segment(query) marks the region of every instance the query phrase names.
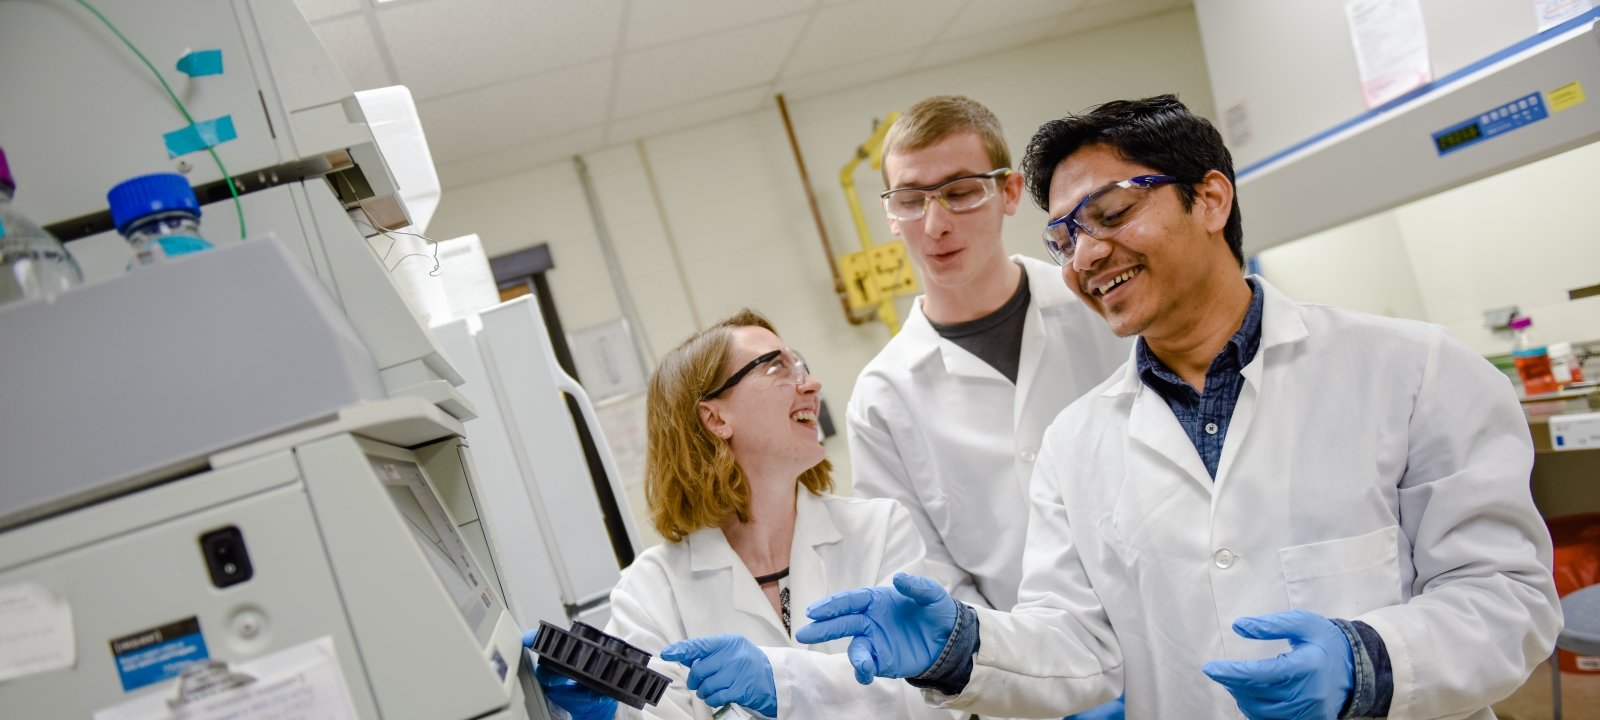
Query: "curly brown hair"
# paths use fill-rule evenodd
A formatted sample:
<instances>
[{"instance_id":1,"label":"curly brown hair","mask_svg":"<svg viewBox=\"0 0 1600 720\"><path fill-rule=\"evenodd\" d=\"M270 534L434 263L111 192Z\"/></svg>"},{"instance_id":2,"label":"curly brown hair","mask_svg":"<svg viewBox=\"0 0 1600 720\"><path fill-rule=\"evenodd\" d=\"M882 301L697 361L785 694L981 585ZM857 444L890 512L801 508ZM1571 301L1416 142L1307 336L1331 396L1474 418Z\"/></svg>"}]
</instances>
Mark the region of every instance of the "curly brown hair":
<instances>
[{"instance_id":1,"label":"curly brown hair","mask_svg":"<svg viewBox=\"0 0 1600 720\"><path fill-rule=\"evenodd\" d=\"M677 542L698 529L719 526L731 517L747 523L750 519L750 485L726 441L712 433L699 416L701 398L719 385L727 374L734 329L742 327L760 327L777 334L767 318L750 309L743 309L686 339L663 358L650 379L647 401L647 445L645 490L653 526L668 541ZM825 459L800 475L800 484L815 495L832 489L831 463Z\"/></svg>"}]
</instances>

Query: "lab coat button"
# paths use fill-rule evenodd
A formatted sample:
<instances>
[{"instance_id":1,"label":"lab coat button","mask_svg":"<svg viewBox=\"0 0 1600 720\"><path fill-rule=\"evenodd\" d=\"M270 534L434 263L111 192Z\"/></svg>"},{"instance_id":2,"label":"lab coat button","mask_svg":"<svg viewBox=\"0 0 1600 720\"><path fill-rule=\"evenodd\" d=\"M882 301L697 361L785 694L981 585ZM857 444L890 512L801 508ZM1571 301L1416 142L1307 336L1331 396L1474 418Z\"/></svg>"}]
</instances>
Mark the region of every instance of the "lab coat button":
<instances>
[{"instance_id":1,"label":"lab coat button","mask_svg":"<svg viewBox=\"0 0 1600 720\"><path fill-rule=\"evenodd\" d=\"M1204 428L1206 433L1209 435L1215 435L1219 431L1219 427L1216 423L1212 422L1206 424Z\"/></svg>"},{"instance_id":2,"label":"lab coat button","mask_svg":"<svg viewBox=\"0 0 1600 720\"><path fill-rule=\"evenodd\" d=\"M1034 462L1037 456L1035 452L1030 449L1028 450L1023 450L1020 454L1020 459L1025 462L1030 463Z\"/></svg>"},{"instance_id":3,"label":"lab coat button","mask_svg":"<svg viewBox=\"0 0 1600 720\"><path fill-rule=\"evenodd\" d=\"M1229 550L1225 548L1216 551L1213 556L1214 562L1217 567L1221 569L1227 569L1233 566L1237 556Z\"/></svg>"}]
</instances>

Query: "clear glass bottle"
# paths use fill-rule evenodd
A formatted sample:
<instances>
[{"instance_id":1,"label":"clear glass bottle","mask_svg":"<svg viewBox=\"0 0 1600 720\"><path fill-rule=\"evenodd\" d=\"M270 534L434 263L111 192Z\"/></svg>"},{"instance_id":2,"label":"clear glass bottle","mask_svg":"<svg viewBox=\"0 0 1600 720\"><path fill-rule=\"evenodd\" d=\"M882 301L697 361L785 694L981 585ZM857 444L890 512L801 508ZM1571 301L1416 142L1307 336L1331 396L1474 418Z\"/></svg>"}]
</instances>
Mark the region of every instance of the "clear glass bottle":
<instances>
[{"instance_id":1,"label":"clear glass bottle","mask_svg":"<svg viewBox=\"0 0 1600 720\"><path fill-rule=\"evenodd\" d=\"M83 275L79 266L59 240L16 210L11 203L16 186L2 148L0 151L0 270L0 304L18 300L53 296L81 283Z\"/></svg>"},{"instance_id":2,"label":"clear glass bottle","mask_svg":"<svg viewBox=\"0 0 1600 720\"><path fill-rule=\"evenodd\" d=\"M107 195L116 229L128 240L134 251L137 265L148 265L162 262L168 258L211 248L211 244L200 234L199 221L201 213L198 202L186 178L176 173L159 173L132 178L117 185Z\"/></svg>"},{"instance_id":3,"label":"clear glass bottle","mask_svg":"<svg viewBox=\"0 0 1600 720\"><path fill-rule=\"evenodd\" d=\"M1552 372L1551 361L1546 347L1540 344L1533 338L1531 330L1532 323L1531 318L1520 316L1512 319L1510 325L1515 338L1513 350L1513 358L1524 387L1524 396L1531 396L1557 392L1559 387Z\"/></svg>"}]
</instances>

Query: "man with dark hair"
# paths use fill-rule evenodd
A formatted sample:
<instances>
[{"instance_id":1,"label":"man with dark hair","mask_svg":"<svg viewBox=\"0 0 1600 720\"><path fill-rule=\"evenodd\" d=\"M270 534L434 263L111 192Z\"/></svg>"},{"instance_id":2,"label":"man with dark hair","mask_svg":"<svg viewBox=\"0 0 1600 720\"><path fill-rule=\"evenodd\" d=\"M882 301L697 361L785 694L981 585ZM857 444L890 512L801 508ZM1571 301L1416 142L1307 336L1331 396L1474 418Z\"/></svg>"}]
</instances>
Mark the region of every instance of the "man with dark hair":
<instances>
[{"instance_id":1,"label":"man with dark hair","mask_svg":"<svg viewBox=\"0 0 1600 720\"><path fill-rule=\"evenodd\" d=\"M1234 707L1250 718L1423 717L1493 718L1488 705L1515 690L1550 651L1562 620L1551 574L1552 544L1528 493L1532 448L1519 403L1504 376L1439 326L1293 302L1262 279L1239 274L1242 238L1229 154L1215 128L1170 96L1107 104L1042 126L1027 151L1028 190L1051 217L1044 238L1070 289L1122 336L1139 335L1128 366L1066 409L1047 430L1030 489L1032 508L1019 603L1011 614L966 606L922 578L899 576L894 586L849 591L814 604L797 638L808 643L849 636L858 678L909 677L931 703L995 714L1045 717L1101 701L1128 683L1127 717L1236 717Z\"/></svg>"}]
</instances>

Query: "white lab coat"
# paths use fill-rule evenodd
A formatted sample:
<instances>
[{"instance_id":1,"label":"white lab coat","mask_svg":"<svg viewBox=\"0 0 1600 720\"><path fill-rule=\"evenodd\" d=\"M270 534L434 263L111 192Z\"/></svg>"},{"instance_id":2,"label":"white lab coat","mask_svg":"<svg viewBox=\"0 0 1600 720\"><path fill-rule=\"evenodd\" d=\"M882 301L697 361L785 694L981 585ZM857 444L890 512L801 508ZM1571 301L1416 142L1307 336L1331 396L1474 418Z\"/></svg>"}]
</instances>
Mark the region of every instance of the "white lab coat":
<instances>
[{"instance_id":1,"label":"white lab coat","mask_svg":"<svg viewBox=\"0 0 1600 720\"><path fill-rule=\"evenodd\" d=\"M847 639L814 646L798 644L786 633L776 612L719 528L705 528L679 542L661 544L644 551L626 571L611 595L612 618L606 631L653 655L670 643L687 638L738 632L762 648L771 662L778 695L779 718L834 720L876 717L954 719L966 714L928 707L918 690L901 681L878 680L866 687L858 684L845 654ZM800 489L789 576L791 623L795 630L809 623L804 611L809 604L839 591L887 583L897 571L924 573L922 545L904 508L890 501L813 495ZM686 688L687 668L655 657L650 667L673 678L659 705L645 707L642 713L624 705L618 717L683 718L710 719L711 709Z\"/></svg>"},{"instance_id":2,"label":"white lab coat","mask_svg":"<svg viewBox=\"0 0 1600 720\"><path fill-rule=\"evenodd\" d=\"M1287 650L1286 642L1244 640L1230 629L1236 617L1299 609L1367 623L1382 636L1394 670L1391 718L1493 718L1486 706L1514 691L1550 652L1562 621L1551 574L1552 543L1529 495L1532 442L1508 379L1439 326L1293 302L1258 278L1264 293L1261 348L1247 368L1214 483L1165 401L1141 382L1132 364L1067 409L1049 429L1032 486L1033 510L1020 603L1012 615L979 609L981 647L970 684L957 698L928 697L985 712L1063 711L1104 701L1126 685L1128 718L1241 717L1230 695L1200 671L1208 659L1262 659Z\"/></svg>"},{"instance_id":3,"label":"white lab coat","mask_svg":"<svg viewBox=\"0 0 1600 720\"><path fill-rule=\"evenodd\" d=\"M1024 266L1031 295L1023 336L1017 381L1015 385L986 362L939 335L923 314L918 297L902 329L862 371L848 405L847 422L854 488L860 496L893 498L908 508L922 535L934 575L960 599L975 605L1007 609L1016 603L1028 514L1027 487L1044 430L1063 408L1102 381L1126 359L1132 340L1115 337L1102 318L1078 301L1064 283L1058 266L1023 256L1013 256Z\"/></svg>"}]
</instances>

